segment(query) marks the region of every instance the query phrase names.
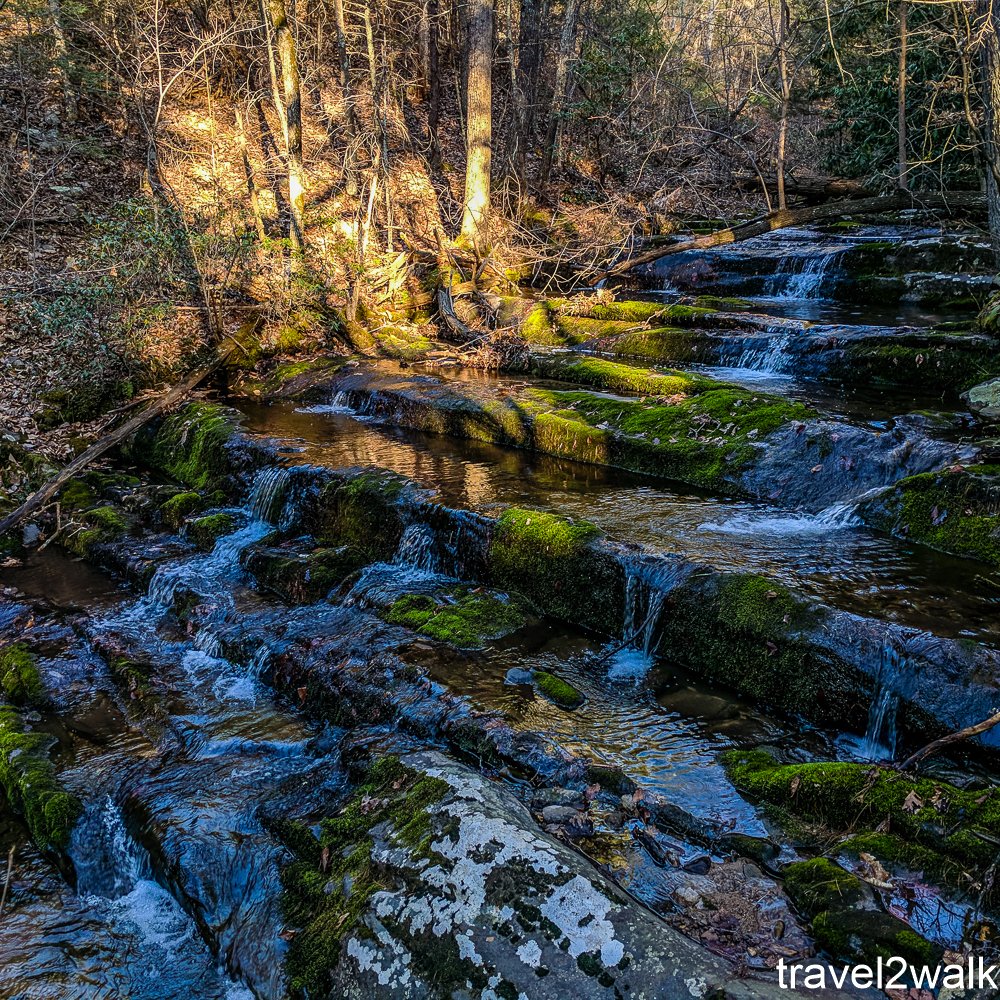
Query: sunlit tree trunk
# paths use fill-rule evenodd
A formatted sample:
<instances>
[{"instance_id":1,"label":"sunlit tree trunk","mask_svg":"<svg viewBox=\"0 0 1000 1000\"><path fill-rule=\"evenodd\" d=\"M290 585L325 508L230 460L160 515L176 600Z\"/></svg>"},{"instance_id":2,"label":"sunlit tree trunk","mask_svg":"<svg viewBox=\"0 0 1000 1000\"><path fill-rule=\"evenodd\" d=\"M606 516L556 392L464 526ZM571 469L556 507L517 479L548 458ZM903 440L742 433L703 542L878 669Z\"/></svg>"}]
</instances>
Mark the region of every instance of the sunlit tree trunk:
<instances>
[{"instance_id":1,"label":"sunlit tree trunk","mask_svg":"<svg viewBox=\"0 0 1000 1000\"><path fill-rule=\"evenodd\" d=\"M791 85L790 69L788 55L790 18L789 13L788 0L780 0L778 58L781 95L779 131L777 140L776 169L778 209L782 210L787 207L786 190L786 153Z\"/></svg>"},{"instance_id":2,"label":"sunlit tree trunk","mask_svg":"<svg viewBox=\"0 0 1000 1000\"><path fill-rule=\"evenodd\" d=\"M349 195L354 196L359 192L356 161L356 144L359 131L350 74L350 59L347 45L346 24L343 0L333 0L334 19L337 43L338 64L341 90L345 116L345 133L346 147L344 166L345 187Z\"/></svg>"},{"instance_id":3,"label":"sunlit tree trunk","mask_svg":"<svg viewBox=\"0 0 1000 1000\"><path fill-rule=\"evenodd\" d=\"M289 215L289 240L292 250L293 261L302 259L304 247L305 184L304 179L301 112L301 91L295 41L287 16L284 0L267 0L273 28L282 84L286 133Z\"/></svg>"},{"instance_id":4,"label":"sunlit tree trunk","mask_svg":"<svg viewBox=\"0 0 1000 1000\"><path fill-rule=\"evenodd\" d=\"M989 220L989 227L996 261L1000 266L1000 150L997 133L1000 110L1000 38L998 32L1000 17L995 5L995 0L976 0L977 21L976 27L980 42L981 88L983 107L983 155L985 167L985 183Z\"/></svg>"},{"instance_id":5,"label":"sunlit tree trunk","mask_svg":"<svg viewBox=\"0 0 1000 1000\"><path fill-rule=\"evenodd\" d=\"M569 67L575 49L577 22L581 0L566 0L556 68L553 101L550 112L543 155L540 180L543 185L547 183L560 137L564 112L569 88Z\"/></svg>"},{"instance_id":6,"label":"sunlit tree trunk","mask_svg":"<svg viewBox=\"0 0 1000 1000\"><path fill-rule=\"evenodd\" d=\"M466 132L467 159L464 207L461 229L461 240L473 246L478 253L485 253L488 247L492 145L492 84L493 6L492 0L469 0L467 29Z\"/></svg>"}]
</instances>

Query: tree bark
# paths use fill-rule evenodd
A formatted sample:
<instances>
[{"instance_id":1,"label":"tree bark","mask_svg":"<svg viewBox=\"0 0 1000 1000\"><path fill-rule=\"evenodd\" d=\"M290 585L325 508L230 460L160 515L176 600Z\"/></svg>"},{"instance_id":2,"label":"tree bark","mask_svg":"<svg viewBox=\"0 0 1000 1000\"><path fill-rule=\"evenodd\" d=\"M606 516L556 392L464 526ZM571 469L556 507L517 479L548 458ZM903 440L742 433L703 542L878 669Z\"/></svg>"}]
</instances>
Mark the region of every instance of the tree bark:
<instances>
[{"instance_id":1,"label":"tree bark","mask_svg":"<svg viewBox=\"0 0 1000 1000\"><path fill-rule=\"evenodd\" d=\"M489 250L489 220L491 188L493 4L492 0L469 0L467 32L466 133L467 160L464 205L460 240L472 246L480 256Z\"/></svg>"},{"instance_id":2,"label":"tree bark","mask_svg":"<svg viewBox=\"0 0 1000 1000\"><path fill-rule=\"evenodd\" d=\"M430 135L432 161L437 162L440 157L438 130L440 107L439 37L439 0L427 0L427 13L428 29L427 50L429 85L428 110L428 127Z\"/></svg>"},{"instance_id":3,"label":"tree bark","mask_svg":"<svg viewBox=\"0 0 1000 1000\"><path fill-rule=\"evenodd\" d=\"M976 0L976 34L980 40L981 91L983 106L983 154L985 166L985 188L989 220L989 226L996 262L1000 267L1000 143L997 132L1000 113L1000 38L997 33L1000 28L1000 15L995 0Z\"/></svg>"},{"instance_id":4,"label":"tree bark","mask_svg":"<svg viewBox=\"0 0 1000 1000\"><path fill-rule=\"evenodd\" d=\"M897 131L898 135L898 179L897 186L904 191L908 189L908 165L906 107L908 27L907 19L908 9L908 0L900 0L899 9L899 41Z\"/></svg>"},{"instance_id":5,"label":"tree bark","mask_svg":"<svg viewBox=\"0 0 1000 1000\"><path fill-rule=\"evenodd\" d=\"M788 0L780 0L778 57L781 94L779 133L778 132L776 163L778 209L783 210L787 207L785 165L791 85L788 56L789 30L789 13Z\"/></svg>"},{"instance_id":6,"label":"tree bark","mask_svg":"<svg viewBox=\"0 0 1000 1000\"><path fill-rule=\"evenodd\" d=\"M541 170L540 181L542 185L547 184L560 135L566 99L568 94L569 68L575 47L577 22L580 4L580 0L566 0L556 70L553 101L549 117Z\"/></svg>"},{"instance_id":7,"label":"tree bark","mask_svg":"<svg viewBox=\"0 0 1000 1000\"><path fill-rule=\"evenodd\" d=\"M336 35L340 84L345 114L345 138L347 147L345 152L344 167L345 188L348 194L353 197L359 193L356 159L356 145L359 129L350 76L350 59L347 44L346 23L343 0L333 0L335 30Z\"/></svg>"},{"instance_id":8,"label":"tree bark","mask_svg":"<svg viewBox=\"0 0 1000 1000\"><path fill-rule=\"evenodd\" d=\"M293 263L302 259L305 244L304 233L305 193L301 113L301 89L295 41L288 19L284 0L267 0L275 37L275 42L281 73L286 131L289 219L289 241L292 251Z\"/></svg>"}]
</instances>

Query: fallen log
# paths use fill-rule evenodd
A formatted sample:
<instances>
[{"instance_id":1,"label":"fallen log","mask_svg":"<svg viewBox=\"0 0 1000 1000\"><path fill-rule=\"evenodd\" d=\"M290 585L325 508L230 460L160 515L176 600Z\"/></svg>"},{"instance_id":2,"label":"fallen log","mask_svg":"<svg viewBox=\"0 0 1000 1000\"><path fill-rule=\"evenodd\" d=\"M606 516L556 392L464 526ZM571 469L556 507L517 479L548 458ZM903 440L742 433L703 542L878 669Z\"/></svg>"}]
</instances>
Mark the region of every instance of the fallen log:
<instances>
[{"instance_id":1,"label":"fallen log","mask_svg":"<svg viewBox=\"0 0 1000 1000\"><path fill-rule=\"evenodd\" d=\"M16 509L0 522L0 536L17 526L26 517L39 509L68 483L89 465L119 443L133 434L152 419L168 410L181 400L208 376L225 362L238 348L235 342L231 342L219 351L211 363L193 372L182 382L169 389L151 403L146 409L104 436L76 457L54 477L47 482L29 497Z\"/></svg>"},{"instance_id":2,"label":"fallen log","mask_svg":"<svg viewBox=\"0 0 1000 1000\"><path fill-rule=\"evenodd\" d=\"M933 741L907 758L899 767L900 770L909 770L928 757L942 749L952 744L970 739L986 732L1000 724L1000 710L988 718L978 723L946 735Z\"/></svg>"},{"instance_id":3,"label":"fallen log","mask_svg":"<svg viewBox=\"0 0 1000 1000\"><path fill-rule=\"evenodd\" d=\"M846 178L815 175L803 175L798 177L788 177L785 181L785 192L787 196L801 198L810 203L833 199L872 197L872 192L862 181ZM756 174L735 175L732 180L741 191L761 191L762 178ZM778 185L777 177L769 176L762 179L769 193L776 193Z\"/></svg>"},{"instance_id":4,"label":"fallen log","mask_svg":"<svg viewBox=\"0 0 1000 1000\"><path fill-rule=\"evenodd\" d=\"M708 249L740 242L783 228L859 214L875 214L905 208L918 208L948 213L961 210L981 209L985 203L983 195L977 192L961 192L945 195L917 195L901 192L890 196L861 199L847 199L818 205L779 210L736 226L673 244L646 250L625 258L607 268L600 277L591 283L592 287L610 278L624 274L641 265L655 261L663 257L688 251Z\"/></svg>"}]
</instances>

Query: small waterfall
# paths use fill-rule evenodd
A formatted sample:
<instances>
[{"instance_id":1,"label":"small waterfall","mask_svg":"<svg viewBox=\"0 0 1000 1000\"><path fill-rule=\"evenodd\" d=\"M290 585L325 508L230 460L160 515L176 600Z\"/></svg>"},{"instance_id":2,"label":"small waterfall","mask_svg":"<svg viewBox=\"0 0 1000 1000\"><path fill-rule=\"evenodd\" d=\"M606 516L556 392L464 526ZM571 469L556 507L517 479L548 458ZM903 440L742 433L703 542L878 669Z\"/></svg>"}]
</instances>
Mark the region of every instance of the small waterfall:
<instances>
[{"instance_id":1,"label":"small waterfall","mask_svg":"<svg viewBox=\"0 0 1000 1000\"><path fill-rule=\"evenodd\" d=\"M277 523L280 518L285 494L291 475L290 469L283 466L276 466L261 470L254 480L247 503L247 507L253 520Z\"/></svg>"},{"instance_id":2,"label":"small waterfall","mask_svg":"<svg viewBox=\"0 0 1000 1000\"><path fill-rule=\"evenodd\" d=\"M836 503L814 515L813 519L818 526L827 527L833 529L855 527L862 525L862 520L858 514L858 500L853 500Z\"/></svg>"},{"instance_id":3,"label":"small waterfall","mask_svg":"<svg viewBox=\"0 0 1000 1000\"><path fill-rule=\"evenodd\" d=\"M788 349L793 335L785 329L768 330L769 336L753 341L743 348L738 354L734 351L723 356L721 360L723 366L773 374L782 374L788 369L791 359Z\"/></svg>"},{"instance_id":4,"label":"small waterfall","mask_svg":"<svg viewBox=\"0 0 1000 1000\"><path fill-rule=\"evenodd\" d=\"M820 298L824 283L831 268L837 264L844 251L840 250L830 253L810 255L805 257L790 255L783 257L778 267L768 282L768 293L780 299L794 300L815 299Z\"/></svg>"},{"instance_id":5,"label":"small waterfall","mask_svg":"<svg viewBox=\"0 0 1000 1000\"><path fill-rule=\"evenodd\" d=\"M438 567L434 549L435 539L432 530L428 525L419 522L407 525L403 532L393 559L393 564L430 572L436 572Z\"/></svg>"},{"instance_id":6,"label":"small waterfall","mask_svg":"<svg viewBox=\"0 0 1000 1000\"><path fill-rule=\"evenodd\" d=\"M624 566L626 575L625 612L623 627L623 644L613 655L608 675L612 679L630 678L638 679L645 675L651 665L659 642L661 622L667 598L687 574L689 568L685 564L639 557L625 559Z\"/></svg>"},{"instance_id":7,"label":"small waterfall","mask_svg":"<svg viewBox=\"0 0 1000 1000\"><path fill-rule=\"evenodd\" d=\"M254 653L248 666L248 672L251 677L260 679L262 677L270 664L272 654L270 649L266 644L262 644Z\"/></svg>"},{"instance_id":8,"label":"small waterfall","mask_svg":"<svg viewBox=\"0 0 1000 1000\"><path fill-rule=\"evenodd\" d=\"M897 688L900 675L906 660L905 650L901 648L888 636L880 648L880 660L875 682L875 689L870 707L867 729L859 749L860 755L869 760L892 760L895 756L897 736L897 717L900 700Z\"/></svg>"},{"instance_id":9,"label":"small waterfall","mask_svg":"<svg viewBox=\"0 0 1000 1000\"><path fill-rule=\"evenodd\" d=\"M152 879L152 867L147 852L137 844L126 829L120 809L110 796L105 797L89 804L74 830L69 852L77 875L77 892L83 896L101 896L112 899L127 895L141 882Z\"/></svg>"}]
</instances>

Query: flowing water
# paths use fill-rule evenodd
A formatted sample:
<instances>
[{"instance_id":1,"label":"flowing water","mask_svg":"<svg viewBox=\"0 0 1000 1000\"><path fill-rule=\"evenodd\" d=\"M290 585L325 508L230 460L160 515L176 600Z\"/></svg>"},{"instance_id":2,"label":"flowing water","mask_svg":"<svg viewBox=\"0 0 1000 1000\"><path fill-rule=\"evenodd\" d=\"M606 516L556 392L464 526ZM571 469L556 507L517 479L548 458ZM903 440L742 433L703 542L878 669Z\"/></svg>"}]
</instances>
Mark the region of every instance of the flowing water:
<instances>
[{"instance_id":1,"label":"flowing water","mask_svg":"<svg viewBox=\"0 0 1000 1000\"><path fill-rule=\"evenodd\" d=\"M553 749L621 768L642 789L661 794L696 820L755 838L768 835L761 814L734 790L717 758L728 748L771 746L792 759L890 760L897 752L897 710L915 671L906 644L887 640L869 650L875 685L866 732L850 736L777 719L723 690L711 688L672 665L662 637L671 612L671 594L697 566L767 575L835 608L895 621L943 637L965 637L1000 646L1000 580L984 568L884 537L861 526L849 501L812 513L721 497L635 475L387 426L336 397L314 406L239 404L248 430L276 441L274 463L256 474L243 502L227 509L238 527L204 553L174 536L136 545L156 568L136 590L50 547L0 571L0 641L10 623L46 650L42 671L57 696L40 724L56 736L61 779L85 804L68 853L71 877L36 852L17 823L0 830L17 851L10 903L0 934L0 996L280 998L287 942L279 904L281 866L289 859L270 822L276 816L313 816L338 802L348 778L341 757L346 732L311 722L304 695L278 697L272 682L291 643L307 643L331 661L388 677L383 657L396 657L427 672L428 684L394 696L395 722L359 723L351 739L387 747L447 743L430 722L445 704L444 716L493 712ZM384 612L402 594L424 594L443 602L450 586L480 579L487 535L484 518L516 503L596 522L615 542L645 545L616 549L627 581L620 634L611 640L543 619L474 651L452 649L385 622ZM299 469L377 465L411 478L440 505L406 526L393 554L362 569L324 600L290 606L265 591L244 568L245 554L280 530L294 538L310 498ZM764 271L764 299L819 303L835 284L845 247L834 239L801 256L775 256ZM970 903L947 900L918 881L885 902L919 929L951 947L961 941L975 914ZM796 383L789 327L777 324L766 341L726 360L747 381L809 395L809 385ZM656 910L670 909L645 854L633 847L633 873L622 885ZM553 672L576 686L586 701L570 713L539 695L532 681L537 670ZM140 697L113 673L119 661L138 664L153 681ZM870 408L863 416L876 424L884 415Z\"/></svg>"}]
</instances>

